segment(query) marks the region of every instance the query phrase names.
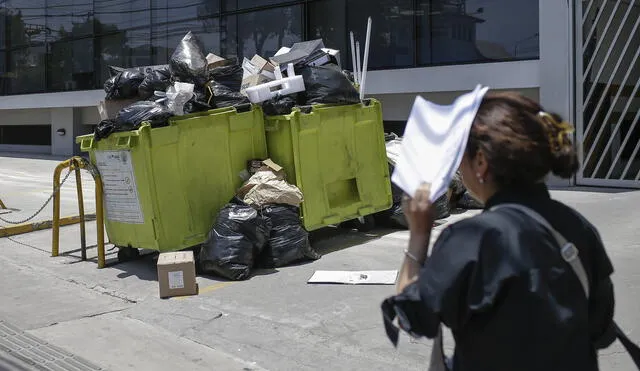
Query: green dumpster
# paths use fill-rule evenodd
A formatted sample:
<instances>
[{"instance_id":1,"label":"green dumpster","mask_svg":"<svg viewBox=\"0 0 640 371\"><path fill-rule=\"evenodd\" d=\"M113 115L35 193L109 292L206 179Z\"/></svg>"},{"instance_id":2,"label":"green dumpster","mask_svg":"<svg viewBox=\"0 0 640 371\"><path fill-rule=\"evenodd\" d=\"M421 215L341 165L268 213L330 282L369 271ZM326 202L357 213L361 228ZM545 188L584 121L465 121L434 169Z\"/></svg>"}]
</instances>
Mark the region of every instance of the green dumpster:
<instances>
[{"instance_id":1,"label":"green dumpster","mask_svg":"<svg viewBox=\"0 0 640 371\"><path fill-rule=\"evenodd\" d=\"M76 138L83 151L88 152L92 163L98 166L104 185L105 207L105 226L110 242L117 246L150 249L162 252L182 250L203 243L219 211L234 195L242 183L241 172L246 169L248 160L265 158L267 154L262 111L258 106L248 106L244 109L224 108L186 116L174 117L168 127L152 128L145 123L135 131L115 133L97 142L92 134Z\"/></svg>"},{"instance_id":2,"label":"green dumpster","mask_svg":"<svg viewBox=\"0 0 640 371\"><path fill-rule=\"evenodd\" d=\"M301 206L303 223L307 230L312 231L330 225L366 216L381 211L389 209L392 205L391 187L386 153L381 106L377 100L365 100L362 104L341 106L321 105L297 108L289 115L265 117L265 127L269 157L285 169L288 181L297 185L304 195L304 201Z\"/></svg>"}]
</instances>

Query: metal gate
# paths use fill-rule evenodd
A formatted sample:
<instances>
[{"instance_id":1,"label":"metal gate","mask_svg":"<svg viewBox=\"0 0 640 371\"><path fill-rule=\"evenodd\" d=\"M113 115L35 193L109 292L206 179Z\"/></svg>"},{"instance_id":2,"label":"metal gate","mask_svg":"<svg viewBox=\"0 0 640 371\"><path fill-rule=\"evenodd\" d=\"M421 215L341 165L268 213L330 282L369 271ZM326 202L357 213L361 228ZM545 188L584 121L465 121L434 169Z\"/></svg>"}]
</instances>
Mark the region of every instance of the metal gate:
<instances>
[{"instance_id":1,"label":"metal gate","mask_svg":"<svg viewBox=\"0 0 640 371\"><path fill-rule=\"evenodd\" d=\"M640 96L640 0L575 0L575 83L577 143L581 166L577 176L577 183L584 185L640 188Z\"/></svg>"}]
</instances>

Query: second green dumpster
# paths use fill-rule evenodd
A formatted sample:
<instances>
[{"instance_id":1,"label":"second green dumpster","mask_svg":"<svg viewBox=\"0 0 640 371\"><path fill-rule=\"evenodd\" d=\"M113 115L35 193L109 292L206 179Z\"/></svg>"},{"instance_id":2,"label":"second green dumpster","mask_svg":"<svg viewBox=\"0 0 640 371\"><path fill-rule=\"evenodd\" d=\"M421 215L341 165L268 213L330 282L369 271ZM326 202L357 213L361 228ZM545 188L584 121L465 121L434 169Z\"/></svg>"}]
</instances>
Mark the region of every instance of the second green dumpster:
<instances>
[{"instance_id":1,"label":"second green dumpster","mask_svg":"<svg viewBox=\"0 0 640 371\"><path fill-rule=\"evenodd\" d=\"M302 209L303 224L307 230L312 231L330 225L370 215L390 208L392 204L390 181L386 154L381 105L377 100L369 99L360 104L343 106L321 105L295 108L290 115L265 117L265 128L269 157L285 169L288 181L298 186L302 191L304 198Z\"/></svg>"}]
</instances>

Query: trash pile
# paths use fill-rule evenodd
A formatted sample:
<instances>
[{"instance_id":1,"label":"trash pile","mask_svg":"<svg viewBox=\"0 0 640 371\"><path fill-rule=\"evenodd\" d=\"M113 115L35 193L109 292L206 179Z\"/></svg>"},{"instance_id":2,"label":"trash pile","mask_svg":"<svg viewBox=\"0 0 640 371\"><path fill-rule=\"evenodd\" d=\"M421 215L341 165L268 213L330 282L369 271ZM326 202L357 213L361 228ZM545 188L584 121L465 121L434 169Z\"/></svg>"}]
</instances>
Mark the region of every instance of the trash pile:
<instances>
[{"instance_id":1,"label":"trash pile","mask_svg":"<svg viewBox=\"0 0 640 371\"><path fill-rule=\"evenodd\" d=\"M112 133L137 129L144 122L149 122L152 128L166 126L171 116L177 116L219 108L244 105L251 103L261 105L266 115L281 115L291 113L293 107L317 104L357 104L363 99L356 87L355 74L341 69L339 50L325 48L322 39L296 43L289 48L284 46L273 56L268 59L256 55L251 59L244 58L240 64L236 58L226 59L211 53L205 56L200 39L189 31L175 49L167 65L127 68L109 67L110 77L103 86L107 96L99 108L102 120L95 130L95 139L99 140L108 136Z\"/></svg>"},{"instance_id":2,"label":"trash pile","mask_svg":"<svg viewBox=\"0 0 640 371\"><path fill-rule=\"evenodd\" d=\"M435 201L433 205L436 220L446 218L450 216L452 210L458 209L482 209L484 206L470 194L462 182L461 173L457 171L455 177L450 183L448 192ZM392 189L393 205L390 209L376 214L376 224L383 225L394 228L407 228L409 227L404 215L401 204L403 195L403 191L393 183L391 185ZM399 155L402 140L403 139L394 133L385 134L385 138L389 170L389 173L392 174Z\"/></svg>"},{"instance_id":3,"label":"trash pile","mask_svg":"<svg viewBox=\"0 0 640 371\"><path fill-rule=\"evenodd\" d=\"M251 176L238 190L236 196L219 213L214 225L200 251L199 260L201 273L216 275L232 280L243 280L249 278L254 268L278 268L303 260L316 260L321 257L310 245L308 233L301 224L299 207L303 200L303 194L297 187L286 182L286 176L282 168L268 159L263 161L250 161L247 172Z\"/></svg>"}]
</instances>

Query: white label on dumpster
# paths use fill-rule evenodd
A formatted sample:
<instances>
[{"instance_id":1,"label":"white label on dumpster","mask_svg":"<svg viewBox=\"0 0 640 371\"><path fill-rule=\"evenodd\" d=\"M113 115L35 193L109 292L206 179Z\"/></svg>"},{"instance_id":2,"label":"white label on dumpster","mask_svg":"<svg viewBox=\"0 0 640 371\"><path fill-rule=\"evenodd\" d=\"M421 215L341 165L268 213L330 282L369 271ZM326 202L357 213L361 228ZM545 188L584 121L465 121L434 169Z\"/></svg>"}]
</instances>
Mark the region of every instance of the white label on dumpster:
<instances>
[{"instance_id":1,"label":"white label on dumpster","mask_svg":"<svg viewBox=\"0 0 640 371\"><path fill-rule=\"evenodd\" d=\"M168 272L168 276L169 286L170 289L182 289L185 287L184 284L184 278L183 271L170 271L172 272Z\"/></svg>"},{"instance_id":2,"label":"white label on dumpster","mask_svg":"<svg viewBox=\"0 0 640 371\"><path fill-rule=\"evenodd\" d=\"M106 217L111 221L119 222L129 224L144 224L144 217L141 208L135 177L131 160L131 155L129 151L122 150L120 151L96 151L95 156L98 169L100 173L103 184L103 188L106 213Z\"/></svg>"}]
</instances>

